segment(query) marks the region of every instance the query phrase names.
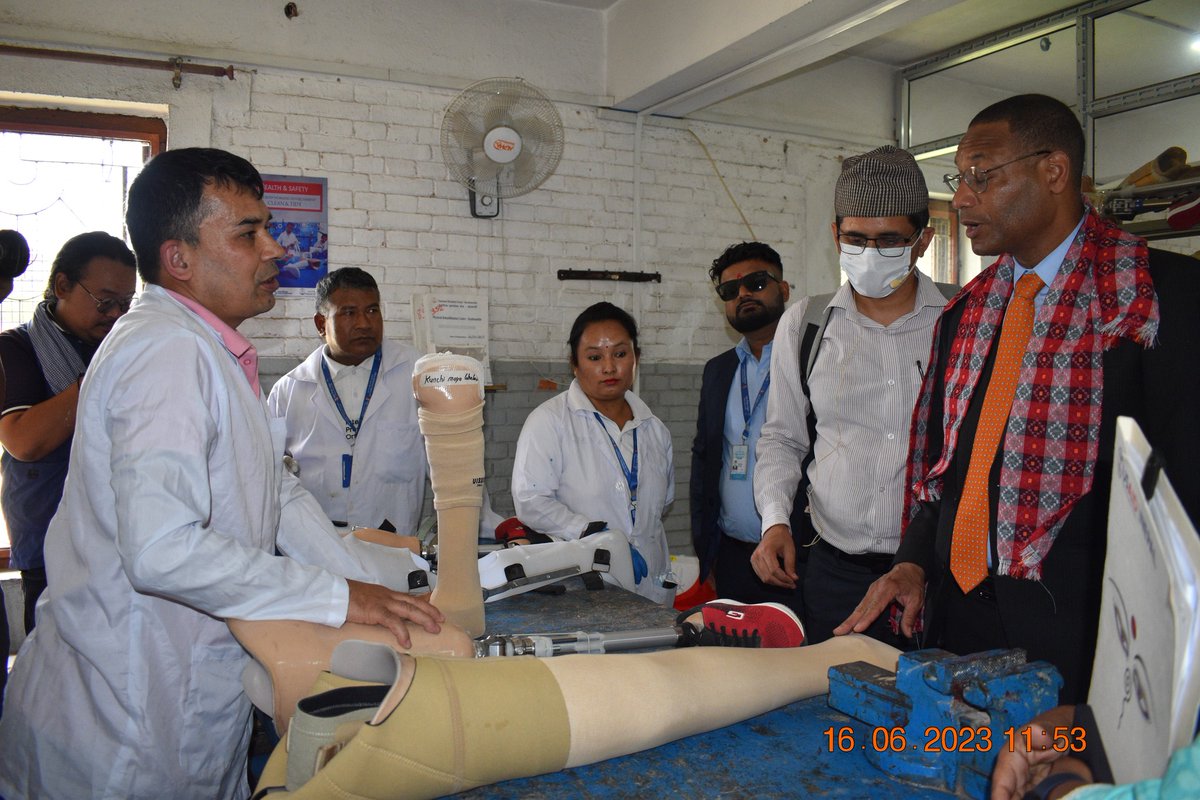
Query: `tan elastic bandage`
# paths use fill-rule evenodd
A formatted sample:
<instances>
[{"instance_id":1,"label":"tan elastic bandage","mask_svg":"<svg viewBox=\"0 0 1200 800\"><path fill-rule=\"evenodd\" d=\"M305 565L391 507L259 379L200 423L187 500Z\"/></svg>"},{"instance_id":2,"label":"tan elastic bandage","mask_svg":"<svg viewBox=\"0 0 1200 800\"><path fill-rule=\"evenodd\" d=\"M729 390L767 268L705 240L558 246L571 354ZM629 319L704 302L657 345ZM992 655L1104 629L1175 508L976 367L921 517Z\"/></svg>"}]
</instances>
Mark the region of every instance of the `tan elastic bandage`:
<instances>
[{"instance_id":1,"label":"tan elastic bandage","mask_svg":"<svg viewBox=\"0 0 1200 800\"><path fill-rule=\"evenodd\" d=\"M438 510L461 507L481 508L484 471L483 405L481 404L472 409L452 414L431 411L423 407L418 408L418 419L421 432L425 438L430 471L430 479L434 494L434 507Z\"/></svg>"},{"instance_id":2,"label":"tan elastic bandage","mask_svg":"<svg viewBox=\"0 0 1200 800\"><path fill-rule=\"evenodd\" d=\"M540 660L530 657L479 660L424 658L410 660L416 666L411 685L396 709L377 723L366 724L308 783L294 793L274 796L297 798L433 798L508 779L557 771L564 767L569 747L567 711L556 681ZM268 786L268 774L276 780L286 772L286 756L278 747L258 788Z\"/></svg>"}]
</instances>

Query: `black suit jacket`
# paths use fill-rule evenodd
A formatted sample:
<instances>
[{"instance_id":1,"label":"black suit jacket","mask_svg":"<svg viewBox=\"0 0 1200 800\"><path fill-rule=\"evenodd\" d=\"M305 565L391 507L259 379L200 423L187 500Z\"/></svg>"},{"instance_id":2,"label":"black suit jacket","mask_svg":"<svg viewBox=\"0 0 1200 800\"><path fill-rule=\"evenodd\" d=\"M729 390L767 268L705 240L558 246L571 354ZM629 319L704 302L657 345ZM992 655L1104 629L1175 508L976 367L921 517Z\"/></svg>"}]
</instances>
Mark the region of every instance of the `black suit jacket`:
<instances>
[{"instance_id":1,"label":"black suit jacket","mask_svg":"<svg viewBox=\"0 0 1200 800\"><path fill-rule=\"evenodd\" d=\"M1103 354L1103 396L1099 448L1092 490L1076 504L1042 564L1041 582L993 576L998 608L1010 645L1025 648L1031 659L1045 659L1058 667L1064 678L1063 702L1080 702L1088 687L1094 654L1107 542L1107 520L1116 416L1131 416L1139 423L1152 447L1163 457L1167 473L1192 521L1200 521L1200 415L1195 412L1200 395L1200 260L1151 249L1150 270L1160 302L1161 321L1157 345L1149 349L1125 339ZM931 585L925 611L929 645L937 645L946 627L940 611L946 592L958 590L948 567L954 522L984 395L995 355L993 347L961 428L957 448L947 471L940 501L923 504L905 534L895 561L921 564ZM949 345L966 303L959 303L943 319L936 376L944 377ZM995 523L997 499L991 496L991 562L996 564ZM933 425L929 451L935 455L942 447L941 425ZM933 400L934 418L941 414L943 388L939 379ZM999 449L992 469L991 486L999 481Z\"/></svg>"},{"instance_id":2,"label":"black suit jacket","mask_svg":"<svg viewBox=\"0 0 1200 800\"><path fill-rule=\"evenodd\" d=\"M690 508L693 546L700 561L701 580L707 577L715 561L721 537L719 525L720 513L720 477L723 464L723 429L728 394L737 375L739 360L735 348L724 352L707 362L704 369L698 411L696 435L693 442L690 481ZM793 537L798 536L805 506L801 503L794 503L791 519Z\"/></svg>"}]
</instances>

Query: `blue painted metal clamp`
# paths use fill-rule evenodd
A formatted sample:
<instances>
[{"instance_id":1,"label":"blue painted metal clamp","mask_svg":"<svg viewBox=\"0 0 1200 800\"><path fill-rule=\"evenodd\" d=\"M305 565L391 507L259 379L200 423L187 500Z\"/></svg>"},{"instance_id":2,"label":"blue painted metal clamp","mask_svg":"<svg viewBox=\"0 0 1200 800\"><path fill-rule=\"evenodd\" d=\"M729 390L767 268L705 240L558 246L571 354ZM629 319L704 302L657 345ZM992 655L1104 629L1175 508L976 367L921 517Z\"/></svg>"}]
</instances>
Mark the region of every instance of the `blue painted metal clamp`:
<instances>
[{"instance_id":1,"label":"blue painted metal clamp","mask_svg":"<svg viewBox=\"0 0 1200 800\"><path fill-rule=\"evenodd\" d=\"M959 657L943 650L932 649L901 654L895 674L861 661L830 668L829 705L871 726L870 739L859 744L870 762L897 779L975 797L985 797L990 774L1000 748L1014 747L1016 732L1035 716L1057 705L1062 680L1056 669L1046 662L1027 663L1024 650L995 650Z\"/></svg>"}]
</instances>

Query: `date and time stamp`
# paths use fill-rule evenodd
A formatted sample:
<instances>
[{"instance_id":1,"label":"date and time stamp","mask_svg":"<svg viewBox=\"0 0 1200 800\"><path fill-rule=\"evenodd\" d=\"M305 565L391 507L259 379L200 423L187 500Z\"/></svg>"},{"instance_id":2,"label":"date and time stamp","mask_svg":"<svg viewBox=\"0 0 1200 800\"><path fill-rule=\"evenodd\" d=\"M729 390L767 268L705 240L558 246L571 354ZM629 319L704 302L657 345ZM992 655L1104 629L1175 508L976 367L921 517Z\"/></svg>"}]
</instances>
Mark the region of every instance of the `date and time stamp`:
<instances>
[{"instance_id":1,"label":"date and time stamp","mask_svg":"<svg viewBox=\"0 0 1200 800\"><path fill-rule=\"evenodd\" d=\"M964 727L928 726L919 740L911 740L905 728L876 726L861 734L850 726L832 726L822 731L827 752L873 751L878 752L902 752L908 750L930 753L987 753L1001 748L1011 752L1055 751L1061 753L1083 753L1087 747L1085 728L1074 726L1058 726L1048 730L1049 743L1035 743L1032 732L1028 727L1021 729L1011 727L997 731L995 740L992 729L985 727Z\"/></svg>"}]
</instances>

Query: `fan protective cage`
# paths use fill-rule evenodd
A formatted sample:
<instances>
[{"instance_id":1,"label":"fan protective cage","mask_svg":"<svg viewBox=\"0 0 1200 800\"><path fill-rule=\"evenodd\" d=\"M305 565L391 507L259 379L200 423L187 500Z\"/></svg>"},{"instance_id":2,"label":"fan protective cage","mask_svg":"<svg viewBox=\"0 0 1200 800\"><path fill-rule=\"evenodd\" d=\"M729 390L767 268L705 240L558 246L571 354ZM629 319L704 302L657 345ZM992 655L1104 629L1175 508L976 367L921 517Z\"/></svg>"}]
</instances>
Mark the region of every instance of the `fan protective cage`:
<instances>
[{"instance_id":1,"label":"fan protective cage","mask_svg":"<svg viewBox=\"0 0 1200 800\"><path fill-rule=\"evenodd\" d=\"M520 78L490 78L466 87L447 107L441 126L441 146L444 162L454 179L476 193L501 198L515 197L536 189L553 173L561 157L563 145L563 131L561 119L552 102L538 89ZM506 164L487 157L484 139L496 128L514 130L520 140L512 143L508 135L502 133L503 146L520 148L518 155Z\"/></svg>"}]
</instances>

